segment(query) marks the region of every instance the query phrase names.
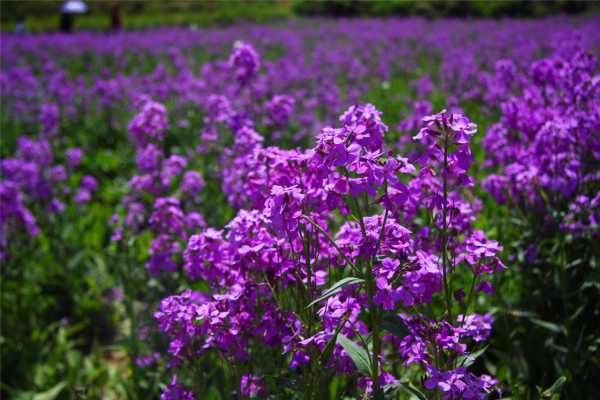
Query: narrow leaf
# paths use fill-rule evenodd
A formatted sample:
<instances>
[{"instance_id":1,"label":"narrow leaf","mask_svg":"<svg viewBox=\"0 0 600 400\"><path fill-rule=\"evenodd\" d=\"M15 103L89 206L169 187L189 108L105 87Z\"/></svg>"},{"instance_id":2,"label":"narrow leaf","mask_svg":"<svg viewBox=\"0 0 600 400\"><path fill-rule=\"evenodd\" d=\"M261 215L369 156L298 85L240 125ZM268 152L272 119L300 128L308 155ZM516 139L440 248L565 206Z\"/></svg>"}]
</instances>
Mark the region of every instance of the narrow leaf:
<instances>
[{"instance_id":1,"label":"narrow leaf","mask_svg":"<svg viewBox=\"0 0 600 400\"><path fill-rule=\"evenodd\" d=\"M420 400L427 400L427 397L419 390L415 387L410 384L411 383L395 382L397 383L385 385L383 389L384 389L384 394L388 397L393 398L391 397L396 396L401 392L414 395Z\"/></svg>"},{"instance_id":2,"label":"narrow leaf","mask_svg":"<svg viewBox=\"0 0 600 400\"><path fill-rule=\"evenodd\" d=\"M459 363L459 366L469 367L470 366L487 350L488 346L489 345L487 345L482 348L481 349L464 356L460 356L458 359Z\"/></svg>"},{"instance_id":3,"label":"narrow leaf","mask_svg":"<svg viewBox=\"0 0 600 400\"><path fill-rule=\"evenodd\" d=\"M541 327L551 331L554 332L559 333L562 331L561 327L557 324L542 320L535 318L530 318L529 320L533 323Z\"/></svg>"},{"instance_id":4,"label":"narrow leaf","mask_svg":"<svg viewBox=\"0 0 600 400\"><path fill-rule=\"evenodd\" d=\"M56 398L57 398L61 391L65 388L66 384L67 383L63 381L54 386L48 390L40 393L38 393L33 396L33 400L52 400Z\"/></svg>"},{"instance_id":5,"label":"narrow leaf","mask_svg":"<svg viewBox=\"0 0 600 400\"><path fill-rule=\"evenodd\" d=\"M567 380L565 376L560 376L551 386L551 387L542 392L542 397L545 398L550 398L557 394L559 394L562 388L566 381Z\"/></svg>"},{"instance_id":6,"label":"narrow leaf","mask_svg":"<svg viewBox=\"0 0 600 400\"><path fill-rule=\"evenodd\" d=\"M324 350L321 355L320 360L321 358L321 365L324 365L323 366L328 362L331 357L333 353L334 348L337 341L338 336L341 330L347 321L346 317L341 324L339 324L335 331L334 335L327 344Z\"/></svg>"},{"instance_id":7,"label":"narrow leaf","mask_svg":"<svg viewBox=\"0 0 600 400\"><path fill-rule=\"evenodd\" d=\"M352 284L356 284L364 282L364 279L353 277L347 277L337 282L328 289L319 297L311 302L306 308L309 308L318 303L340 292L344 287Z\"/></svg>"},{"instance_id":8,"label":"narrow leaf","mask_svg":"<svg viewBox=\"0 0 600 400\"><path fill-rule=\"evenodd\" d=\"M337 343L339 343L344 349L352 360L358 370L365 375L370 376L371 374L371 364L370 360L369 355L366 350L358 345L343 334L339 334L337 339Z\"/></svg>"}]
</instances>

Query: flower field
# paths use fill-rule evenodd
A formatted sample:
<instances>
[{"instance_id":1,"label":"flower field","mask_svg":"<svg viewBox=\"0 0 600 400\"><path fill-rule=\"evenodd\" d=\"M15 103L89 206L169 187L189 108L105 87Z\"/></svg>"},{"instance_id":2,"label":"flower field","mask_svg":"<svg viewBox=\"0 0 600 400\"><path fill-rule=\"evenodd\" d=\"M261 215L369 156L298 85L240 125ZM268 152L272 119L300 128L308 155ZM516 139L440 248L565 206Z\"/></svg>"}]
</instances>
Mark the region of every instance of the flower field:
<instances>
[{"instance_id":1,"label":"flower field","mask_svg":"<svg viewBox=\"0 0 600 400\"><path fill-rule=\"evenodd\" d=\"M2 33L0 81L1 101L0 259L2 310L0 398L24 399L90 399L592 399L600 379L600 106L600 20L596 15L537 19L301 19L267 25L239 24L224 28L165 28L117 33L31 34Z\"/></svg>"}]
</instances>

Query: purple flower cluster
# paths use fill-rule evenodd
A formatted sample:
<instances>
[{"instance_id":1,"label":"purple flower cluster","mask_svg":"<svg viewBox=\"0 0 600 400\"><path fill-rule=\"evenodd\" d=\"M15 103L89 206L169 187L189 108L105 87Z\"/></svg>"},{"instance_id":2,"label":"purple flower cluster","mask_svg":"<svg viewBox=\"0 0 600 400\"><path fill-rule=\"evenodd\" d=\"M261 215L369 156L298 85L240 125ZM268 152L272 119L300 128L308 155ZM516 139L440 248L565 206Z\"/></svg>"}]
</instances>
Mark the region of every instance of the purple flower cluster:
<instances>
[{"instance_id":1,"label":"purple flower cluster","mask_svg":"<svg viewBox=\"0 0 600 400\"><path fill-rule=\"evenodd\" d=\"M55 154L50 142L45 137L51 131L45 131L40 138L34 139L23 135L17 139L17 149L14 157L0 160L0 169L2 177L0 181L0 260L9 257L9 238L16 238L23 230L31 238L37 236L41 230L38 218L45 222L50 215L62 213L70 203L81 205L89 203L98 185L96 180L93 176L85 175L79 178L79 187L77 187L76 169L80 164L83 154L82 150L78 148L73 148L65 150L66 166L55 160ZM15 239L12 243L20 243Z\"/></svg>"},{"instance_id":2,"label":"purple flower cluster","mask_svg":"<svg viewBox=\"0 0 600 400\"><path fill-rule=\"evenodd\" d=\"M194 400L195 398L192 392L186 389L182 385L177 382L177 377L175 374L170 382L167 386L166 386L161 395L160 400Z\"/></svg>"},{"instance_id":3,"label":"purple flower cluster","mask_svg":"<svg viewBox=\"0 0 600 400\"><path fill-rule=\"evenodd\" d=\"M271 125L282 126L287 124L292 113L294 108L295 101L292 97L285 95L276 95L266 104L267 118L266 123Z\"/></svg>"},{"instance_id":4,"label":"purple flower cluster","mask_svg":"<svg viewBox=\"0 0 600 400\"><path fill-rule=\"evenodd\" d=\"M60 111L59 107L55 104L43 104L41 107L40 114L39 118L41 126L41 134L46 137L50 137L54 136L58 133L58 129L60 121Z\"/></svg>"},{"instance_id":5,"label":"purple flower cluster","mask_svg":"<svg viewBox=\"0 0 600 400\"><path fill-rule=\"evenodd\" d=\"M88 33L72 35L5 35L2 50L5 60L0 71L0 87L4 109L15 120L31 126L43 115L42 129L54 134L59 120L79 123L90 116L99 117L112 129L122 129L126 116L123 110L142 93L164 104L174 104L170 112L173 127L187 123L190 106L205 111L208 97L216 94L224 96L231 103L246 103L248 110L261 116L253 120L275 123L289 113L289 102L276 96L288 96L294 100L294 115L299 123L294 140L310 137L325 125L333 123L345 105L364 101L373 83L390 82L395 75L410 76L417 100L423 100L437 87L458 100L469 99L490 103L506 97L507 89L518 86L518 71L533 61L537 54L547 54L553 50L553 43L569 43L576 34L582 46L596 52L599 45L593 40L598 34L597 17L572 19L555 17L537 21L463 21L410 19L321 21L314 27L301 21L270 27L231 27L220 30L172 28L143 32L123 32L117 36ZM84 78L85 71L72 72L65 65L75 64L83 54L81 49L87 49L97 55L95 62L100 71L92 81ZM147 113L157 113L156 126L143 127L132 121L132 128L162 130L164 112L148 103ZM438 74L420 72L422 68L417 59L441 60ZM193 55L199 50L209 58L199 69ZM276 59L260 59L257 51L277 53ZM224 60L224 51L234 43L234 53ZM154 66L150 70L140 67L146 64ZM241 36L245 42L235 42ZM447 102L448 109L455 105Z\"/></svg>"},{"instance_id":6,"label":"purple flower cluster","mask_svg":"<svg viewBox=\"0 0 600 400\"><path fill-rule=\"evenodd\" d=\"M252 46L246 43L239 41L237 41L234 46L234 50L229 60L230 67L234 70L235 76L239 83L243 85L247 84L252 79L256 76L260 67L260 59L258 54Z\"/></svg>"},{"instance_id":7,"label":"purple flower cluster","mask_svg":"<svg viewBox=\"0 0 600 400\"><path fill-rule=\"evenodd\" d=\"M210 293L188 291L164 299L155 315L161 331L170 339L171 365L186 365L211 350L230 362L252 365L252 370L241 378L241 394L249 398L264 395L270 389L260 377L266 372L250 361L259 354L283 354L291 370L302 371L321 362L320 354L331 346L331 357L322 364L343 374L360 374L360 385L365 392L380 392L383 384L395 384L392 355L399 352L403 365L418 364L424 375L426 389L441 391L447 398L485 398L498 383L488 375L474 376L459 361L469 355L468 347L488 339L493 321L490 315L468 314L474 292L492 293L491 284L486 277L504 268L497 255L503 248L471 226L481 205L462 194L473 184L468 174L471 158L469 143L477 128L463 114L443 112L424 118L424 126L414 138L420 148L414 163L385 149L384 139L388 129L374 105L353 105L339 118L340 128L323 128L314 147L304 151L266 147L241 104L235 105L224 96L212 96L206 122L217 128L221 123L233 132L233 144L223 151L223 190L232 205L243 207L224 229L208 228L190 236L183 254L184 269L189 279L208 282ZM185 238L185 217L173 198L157 200L150 222L154 230ZM229 62L239 74L259 79L254 68L258 58L248 45L237 45ZM335 340L341 335L363 350L372 368L368 374L358 368L348 347ZM385 316L407 326L409 335L384 332L380 322ZM452 275L470 273L473 283L468 296ZM185 175L185 193L195 192L198 177ZM283 98L274 98L267 107L273 113L279 107L290 108ZM374 347L369 351L354 341L371 334ZM446 312L430 315L426 306L431 303L443 306ZM343 280L349 283L328 294L327 288ZM410 316L399 311L408 309L415 310ZM313 301L321 292L327 294L319 301Z\"/></svg>"},{"instance_id":8,"label":"purple flower cluster","mask_svg":"<svg viewBox=\"0 0 600 400\"><path fill-rule=\"evenodd\" d=\"M118 241L138 235L147 230L152 231L152 240L148 252L149 258L145 266L151 274L157 276L163 271L176 272L179 268L179 259L181 251L181 242L186 241L191 231L205 226L204 218L196 209L199 195L205 184L202 175L194 170L188 169L188 159L181 155L173 154L167 157L162 149L167 120L165 105L153 101L145 96L141 96L139 112L133 118L129 125L129 130L132 140L136 147L136 166L141 175L134 175L129 182L130 191L122 200L124 215L122 219L117 213L110 219L113 226L113 240Z\"/></svg>"},{"instance_id":9,"label":"purple flower cluster","mask_svg":"<svg viewBox=\"0 0 600 400\"><path fill-rule=\"evenodd\" d=\"M378 399L406 379L430 396L447 399L483 399L498 388L497 379L469 368L490 338L494 319L484 298L496 292L495 275L505 268L499 256L504 248L484 232L486 220L475 221L484 204L471 192L477 184L470 172L474 160L470 148L478 127L462 112L473 108L495 121L484 135L485 168L492 172L482 184L492 198L560 236L561 263L586 266L589 256L567 254L573 237L582 248L599 237L600 82L595 55L600 54L598 17L549 18L541 21L375 20L346 20L266 26L243 25L220 29L167 28L142 33L50 35L3 35L0 74L1 105L16 126L39 131L39 138L19 137L14 156L0 161L0 260L11 256L13 238L34 238L61 213L90 202L99 185L95 177L78 172L84 156L80 148L64 149L70 128L105 121L88 140L121 145L117 132L127 130L136 155L129 158L135 171L112 219L114 251L127 307L141 300L156 319L140 329L137 304L128 311L133 334L139 334L146 355L131 349L132 368L161 368L166 357L169 380L163 388L163 399L193 399L193 391L185 387L199 363L219 358L235 375L233 397L264 398L277 393L280 378L308 398L320 398L332 374L340 376L357 392ZM406 106L394 133L369 99ZM514 257L532 262L546 255L545 244L527 243ZM95 55L89 65L100 72L90 80L77 68L88 51ZM168 347L146 341L154 321ZM406 78L408 98L397 88ZM443 102L448 111L432 113Z\"/></svg>"},{"instance_id":10,"label":"purple flower cluster","mask_svg":"<svg viewBox=\"0 0 600 400\"><path fill-rule=\"evenodd\" d=\"M505 203L522 208L531 208L549 217L554 209L566 212L560 224L565 230L577 234L592 233L597 223L598 214L593 199L600 195L598 188L599 177L597 168L600 161L600 97L600 80L596 72L596 60L591 54L575 48L532 63L528 71L523 72L517 79L521 82L519 91L507 97L500 105L501 120L490 128L484 142L488 154L487 165L498 172L485 178L484 186L498 202ZM510 75L517 74L511 67Z\"/></svg>"},{"instance_id":11,"label":"purple flower cluster","mask_svg":"<svg viewBox=\"0 0 600 400\"><path fill-rule=\"evenodd\" d=\"M160 141L164 138L165 132L168 126L167 111L163 104L158 103L145 96L137 100L139 112L129 123L128 128L131 136L136 145L143 146L153 141Z\"/></svg>"}]
</instances>

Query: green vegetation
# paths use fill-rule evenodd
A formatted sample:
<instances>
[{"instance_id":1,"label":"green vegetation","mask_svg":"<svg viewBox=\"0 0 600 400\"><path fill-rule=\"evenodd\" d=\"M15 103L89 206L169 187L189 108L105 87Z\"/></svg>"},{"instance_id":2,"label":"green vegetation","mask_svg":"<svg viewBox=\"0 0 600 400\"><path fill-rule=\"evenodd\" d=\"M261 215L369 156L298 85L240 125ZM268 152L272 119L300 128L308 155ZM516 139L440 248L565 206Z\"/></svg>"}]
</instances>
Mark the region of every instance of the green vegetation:
<instances>
[{"instance_id":1,"label":"green vegetation","mask_svg":"<svg viewBox=\"0 0 600 400\"><path fill-rule=\"evenodd\" d=\"M196 2L184 1L123 1L119 3L123 28L128 30L133 29L141 29L165 26L181 26L186 25L209 26L219 26L245 22L262 23L271 22L293 16L291 2L276 0L257 1L247 0L233 0L231 1L200 1ZM0 22L3 30L13 30L20 18L24 18L26 29L34 32L53 31L58 30L60 17L59 12L62 1L3 1L1 5L2 9ZM111 5L115 2L105 1L88 1L89 10L86 14L75 16L75 30L95 30L99 31L111 29Z\"/></svg>"},{"instance_id":2,"label":"green vegetation","mask_svg":"<svg viewBox=\"0 0 600 400\"><path fill-rule=\"evenodd\" d=\"M515 0L492 1L482 0L432 0L428 1L404 0L368 1L346 0L328 0L324 1L304 0L227 0L193 1L180 0L170 1L138 0L115 2L95 0L86 2L89 8L88 13L75 17L75 29L86 30L109 30L111 22L111 5L118 3L121 11L123 29L142 29L163 26L195 25L200 26L220 26L243 22L267 23L289 18L305 16L371 16L375 17L398 16L413 16L442 17L446 16L495 18L509 16L516 17L537 17L560 13L569 14L590 13L599 11L600 3L568 0L537 1ZM62 1L58 0L40 0L26 1L8 0L1 3L0 24L2 30L13 30L17 22L23 18L27 30L35 32L59 30L59 11Z\"/></svg>"}]
</instances>

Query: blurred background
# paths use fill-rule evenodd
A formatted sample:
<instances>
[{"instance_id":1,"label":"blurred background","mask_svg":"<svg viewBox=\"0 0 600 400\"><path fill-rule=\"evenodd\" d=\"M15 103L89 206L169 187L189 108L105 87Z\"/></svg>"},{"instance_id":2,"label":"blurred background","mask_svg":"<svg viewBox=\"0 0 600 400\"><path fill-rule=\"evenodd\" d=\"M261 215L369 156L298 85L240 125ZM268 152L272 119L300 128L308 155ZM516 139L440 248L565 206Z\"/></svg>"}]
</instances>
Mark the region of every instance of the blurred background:
<instances>
[{"instance_id":1,"label":"blurred background","mask_svg":"<svg viewBox=\"0 0 600 400\"><path fill-rule=\"evenodd\" d=\"M448 16L457 17L486 17L490 18L513 17L538 17L556 14L574 14L591 13L600 9L600 2L594 1L555 0L545 1L510 0L497 1L477 0L470 1L458 0L436 0L426 1L404 0L372 1L342 0L316 1L296 0L250 0L228 1L209 0L199 1L168 1L134 0L122 1L99 0L70 2L84 4L85 12L76 12L70 30L140 29L168 25L222 26L245 21L262 23L280 21L290 18L308 16L348 17L383 16L422 16L431 18ZM64 21L61 17L61 11L68 2L55 0L39 0L27 1L5 0L0 3L0 25L3 31L20 30L36 32L64 30Z\"/></svg>"}]
</instances>

